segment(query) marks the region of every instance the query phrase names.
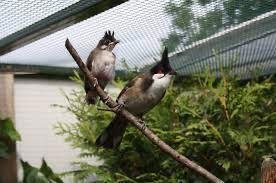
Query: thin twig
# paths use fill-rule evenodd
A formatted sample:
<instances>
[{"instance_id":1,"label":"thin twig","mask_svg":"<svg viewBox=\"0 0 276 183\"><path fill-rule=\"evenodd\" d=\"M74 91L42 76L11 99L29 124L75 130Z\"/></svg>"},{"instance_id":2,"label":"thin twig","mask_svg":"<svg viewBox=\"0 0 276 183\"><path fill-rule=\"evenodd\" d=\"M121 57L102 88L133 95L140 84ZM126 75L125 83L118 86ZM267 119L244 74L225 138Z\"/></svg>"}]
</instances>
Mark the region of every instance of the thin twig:
<instances>
[{"instance_id":1,"label":"thin twig","mask_svg":"<svg viewBox=\"0 0 276 183\"><path fill-rule=\"evenodd\" d=\"M169 155L184 166L196 172L205 177L210 181L216 183L223 183L223 181L218 178L214 175L205 169L194 162L190 160L186 157L180 154L175 150L168 145L157 136L149 129L142 124L144 123L141 123L141 119L139 119L123 108L119 111L113 111L117 113L118 113L126 118L133 125L137 128L153 143L158 146L161 150ZM84 74L87 78L89 83L93 86L95 86L95 88L102 101L111 109L118 105L117 103L110 98L107 100L108 96L97 83L99 83L97 81L89 71L79 56L77 52L73 47L68 39L67 39L65 43L65 45L67 49L78 65L80 69Z\"/></svg>"}]
</instances>

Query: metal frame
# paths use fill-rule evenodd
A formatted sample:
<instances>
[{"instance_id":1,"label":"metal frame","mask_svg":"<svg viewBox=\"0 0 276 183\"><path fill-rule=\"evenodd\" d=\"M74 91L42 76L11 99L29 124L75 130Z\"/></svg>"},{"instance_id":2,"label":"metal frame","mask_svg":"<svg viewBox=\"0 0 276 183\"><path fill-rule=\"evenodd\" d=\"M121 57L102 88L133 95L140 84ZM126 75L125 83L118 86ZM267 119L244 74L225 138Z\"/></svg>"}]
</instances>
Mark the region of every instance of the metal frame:
<instances>
[{"instance_id":1,"label":"metal frame","mask_svg":"<svg viewBox=\"0 0 276 183\"><path fill-rule=\"evenodd\" d=\"M45 18L31 25L8 36L0 40L0 56L5 54L14 50L37 40L60 30L100 13L111 8L121 4L128 0L82 0L70 6L69 6L64 9Z\"/></svg>"},{"instance_id":2,"label":"metal frame","mask_svg":"<svg viewBox=\"0 0 276 183\"><path fill-rule=\"evenodd\" d=\"M75 70L76 71L79 72L79 68L63 67L50 66L38 65L34 65L14 64L9 64L4 63L0 64L0 73L13 73L16 75L32 75L43 76L47 76L48 78L51 76L59 78L66 78L73 75ZM127 76L128 72L124 70L116 70L116 76L121 77L121 78Z\"/></svg>"},{"instance_id":3,"label":"metal frame","mask_svg":"<svg viewBox=\"0 0 276 183\"><path fill-rule=\"evenodd\" d=\"M33 65L15 64L0 64L0 72L11 72L16 74L19 73L39 74L62 75L64 76L69 75L67 76L72 75L74 70L78 70L78 68L62 67L49 66Z\"/></svg>"}]
</instances>

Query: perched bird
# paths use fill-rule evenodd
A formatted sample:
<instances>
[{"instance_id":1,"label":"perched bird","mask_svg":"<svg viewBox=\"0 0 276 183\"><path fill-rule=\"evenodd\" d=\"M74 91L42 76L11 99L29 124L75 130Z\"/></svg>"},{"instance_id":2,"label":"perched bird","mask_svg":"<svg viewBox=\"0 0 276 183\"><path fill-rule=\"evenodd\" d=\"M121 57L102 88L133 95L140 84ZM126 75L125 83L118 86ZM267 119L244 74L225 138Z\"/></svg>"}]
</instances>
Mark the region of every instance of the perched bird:
<instances>
[{"instance_id":1,"label":"perched bird","mask_svg":"<svg viewBox=\"0 0 276 183\"><path fill-rule=\"evenodd\" d=\"M109 81L111 81L115 76L115 63L116 57L114 53L112 51L116 45L119 41L115 39L114 35L114 31L111 33L110 31L106 31L103 37L99 42L95 49L91 51L86 63L87 67L92 73L94 77L96 77L101 88L104 89ZM89 104L95 104L97 100L97 93L94 87L89 84L87 80L87 78L84 78L86 97L86 102Z\"/></svg>"},{"instance_id":2,"label":"perched bird","mask_svg":"<svg viewBox=\"0 0 276 183\"><path fill-rule=\"evenodd\" d=\"M169 85L172 78L176 73L171 67L169 63L168 54L167 48L165 48L160 62L159 62L148 71L144 73L139 74L126 85L117 98L117 102L125 107L126 110L139 117L141 117L159 103L163 97ZM101 146L105 148L115 148L119 146L121 142L128 123L126 119L122 116L117 114L108 126L101 134L96 141L96 146Z\"/></svg>"}]
</instances>

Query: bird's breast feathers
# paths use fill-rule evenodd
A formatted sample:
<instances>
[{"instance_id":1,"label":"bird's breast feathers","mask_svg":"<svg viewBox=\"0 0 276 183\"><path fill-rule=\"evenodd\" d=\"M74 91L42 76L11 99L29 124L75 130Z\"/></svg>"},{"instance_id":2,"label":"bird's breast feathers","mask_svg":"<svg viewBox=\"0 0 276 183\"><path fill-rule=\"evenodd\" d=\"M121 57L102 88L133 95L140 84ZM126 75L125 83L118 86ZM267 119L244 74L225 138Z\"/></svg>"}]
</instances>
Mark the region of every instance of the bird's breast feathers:
<instances>
[{"instance_id":1,"label":"bird's breast feathers","mask_svg":"<svg viewBox=\"0 0 276 183\"><path fill-rule=\"evenodd\" d=\"M166 74L167 75L161 74L154 74L152 77L153 81L151 85L147 91L149 93L163 93L168 87L172 78L172 75Z\"/></svg>"},{"instance_id":2,"label":"bird's breast feathers","mask_svg":"<svg viewBox=\"0 0 276 183\"><path fill-rule=\"evenodd\" d=\"M97 76L97 77L102 79L111 80L114 78L115 74L115 60L116 60L115 56L112 52L105 50L103 50L96 54L94 59L92 63L92 73Z\"/></svg>"},{"instance_id":3,"label":"bird's breast feathers","mask_svg":"<svg viewBox=\"0 0 276 183\"><path fill-rule=\"evenodd\" d=\"M152 100L155 104L155 102L157 103L163 98L164 94L170 83L172 76L167 74L168 75L160 74L156 74L152 76L153 80L153 81L150 87L146 90L145 94L148 99L148 100Z\"/></svg>"}]
</instances>

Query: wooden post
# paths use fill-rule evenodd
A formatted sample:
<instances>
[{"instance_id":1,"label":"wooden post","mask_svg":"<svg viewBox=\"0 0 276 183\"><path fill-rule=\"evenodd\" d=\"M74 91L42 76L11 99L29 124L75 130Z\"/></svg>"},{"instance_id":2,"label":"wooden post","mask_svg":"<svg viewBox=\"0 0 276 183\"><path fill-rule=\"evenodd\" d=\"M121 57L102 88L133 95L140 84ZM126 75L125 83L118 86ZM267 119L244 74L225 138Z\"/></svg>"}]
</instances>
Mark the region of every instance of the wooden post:
<instances>
[{"instance_id":1,"label":"wooden post","mask_svg":"<svg viewBox=\"0 0 276 183\"><path fill-rule=\"evenodd\" d=\"M270 158L266 158L263 162L262 164L261 171L261 183L276 183L276 161L274 161L274 160Z\"/></svg>"},{"instance_id":2,"label":"wooden post","mask_svg":"<svg viewBox=\"0 0 276 183\"><path fill-rule=\"evenodd\" d=\"M0 117L3 118L9 117L10 118L14 121L14 74L12 73L0 73ZM0 141L4 141L4 142L8 147L9 153L10 153L8 158L6 159L0 159L0 183L16 183L17 181L17 168L16 147L16 143L8 139L7 139L0 137Z\"/></svg>"}]
</instances>

